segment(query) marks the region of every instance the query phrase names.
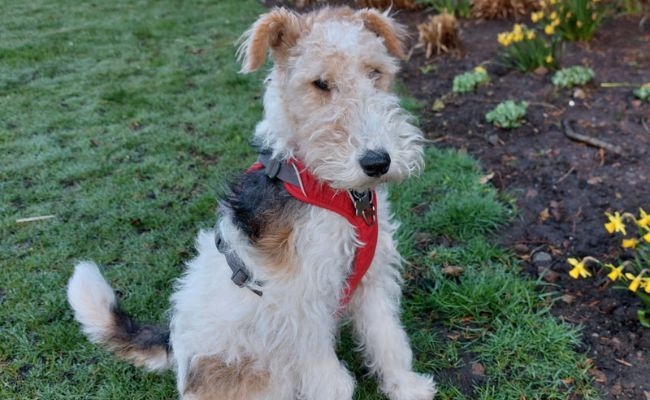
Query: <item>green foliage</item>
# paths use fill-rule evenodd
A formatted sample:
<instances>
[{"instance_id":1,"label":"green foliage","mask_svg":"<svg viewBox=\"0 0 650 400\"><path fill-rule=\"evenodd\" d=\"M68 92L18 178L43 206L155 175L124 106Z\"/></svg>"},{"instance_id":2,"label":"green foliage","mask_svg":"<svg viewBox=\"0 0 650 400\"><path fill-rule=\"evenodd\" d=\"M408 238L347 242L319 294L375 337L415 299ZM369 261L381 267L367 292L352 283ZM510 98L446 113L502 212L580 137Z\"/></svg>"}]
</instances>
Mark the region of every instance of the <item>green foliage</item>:
<instances>
[{"instance_id":1,"label":"green foliage","mask_svg":"<svg viewBox=\"0 0 650 400\"><path fill-rule=\"evenodd\" d=\"M455 77L454 76L452 91L455 93L466 93L474 91L479 85L489 82L489 76L486 71L483 67L477 67L472 71L466 72Z\"/></svg>"},{"instance_id":2,"label":"green foliage","mask_svg":"<svg viewBox=\"0 0 650 400\"><path fill-rule=\"evenodd\" d=\"M474 393L467 397L444 381L440 382L438 398L445 399L565 399L573 396L585 399L596 399L598 394L590 387L586 358L572 351L580 339L576 330L553 319L546 309L547 301L537 290L537 282L523 279L511 256L488 240L489 234L513 217L511 208L499 199L495 190L480 179L480 170L474 160L460 152L430 148L426 153L426 169L420 178L403 184L391 191L395 213L404 223L400 232L401 250L411 263L407 268L407 275L423 275L421 288L411 289L417 281L409 282L410 298L405 301L404 317L414 349L416 363L423 371L445 369L446 374L453 374L469 359L485 366L486 379L476 386ZM424 250L416 250L415 240L422 240L421 233L430 234L432 244ZM449 276L442 272L447 265L463 267L459 276ZM459 213L449 212L454 209L464 209ZM444 238L443 244L435 244Z\"/></svg>"},{"instance_id":3,"label":"green foliage","mask_svg":"<svg viewBox=\"0 0 650 400\"><path fill-rule=\"evenodd\" d=\"M524 101L518 103L511 100L504 101L486 114L486 120L498 127L506 129L510 129L519 127L523 118L524 118L528 107L528 103Z\"/></svg>"},{"instance_id":4,"label":"green foliage","mask_svg":"<svg viewBox=\"0 0 650 400\"><path fill-rule=\"evenodd\" d=\"M555 73L552 78L552 83L557 86L565 88L569 88L575 86L584 85L594 79L595 75L594 71L590 68L577 65L572 67L564 68L556 72Z\"/></svg>"},{"instance_id":5,"label":"green foliage","mask_svg":"<svg viewBox=\"0 0 650 400\"><path fill-rule=\"evenodd\" d=\"M557 35L564 40L574 41L579 40L590 40L600 25L605 11L605 8L600 1L590 0L559 0L557 1L547 1L541 2L542 6L541 10L533 13L531 16L532 22L538 22L543 31L550 36Z\"/></svg>"},{"instance_id":6,"label":"green foliage","mask_svg":"<svg viewBox=\"0 0 650 400\"><path fill-rule=\"evenodd\" d=\"M471 15L471 8L472 0L416 0L416 3L425 5L426 6L433 7L438 13L442 13L446 10L448 13L460 18L469 18Z\"/></svg>"},{"instance_id":7,"label":"green foliage","mask_svg":"<svg viewBox=\"0 0 650 400\"><path fill-rule=\"evenodd\" d=\"M650 83L648 83L634 90L633 93L635 97L647 103L650 103Z\"/></svg>"}]
</instances>

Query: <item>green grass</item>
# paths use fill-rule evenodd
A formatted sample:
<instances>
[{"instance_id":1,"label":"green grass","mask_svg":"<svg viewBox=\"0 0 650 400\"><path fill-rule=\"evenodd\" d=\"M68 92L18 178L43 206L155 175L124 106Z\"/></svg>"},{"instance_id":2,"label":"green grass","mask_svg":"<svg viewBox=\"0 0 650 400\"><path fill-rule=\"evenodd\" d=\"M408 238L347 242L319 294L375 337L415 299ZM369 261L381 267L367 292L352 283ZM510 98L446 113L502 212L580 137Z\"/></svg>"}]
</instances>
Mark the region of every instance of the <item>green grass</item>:
<instances>
[{"instance_id":1,"label":"green grass","mask_svg":"<svg viewBox=\"0 0 650 400\"><path fill-rule=\"evenodd\" d=\"M164 320L173 281L182 272L182 263L191 257L196 230L212 225L216 200L226 178L255 159L248 144L255 123L260 117L261 73L246 77L237 73L234 42L262 10L257 1L114 1L100 2L44 1L0 3L0 262L0 399L159 399L176 397L172 373L151 374L122 362L87 341L77 327L65 299L65 285L77 260L92 259L103 265L108 279L118 290L127 310L143 320ZM472 158L455 152L430 149L427 155L428 166L424 176L392 192L396 212L404 222L400 234L402 251L411 263L407 272L419 271L427 285L410 282L403 314L414 345L418 369L436 374L464 366L468 356L486 366L486 381L476 389L481 398L566 398L571 391L593 398L583 369L584 357L573 352L578 333L549 317L533 282L522 280L509 254L491 243L488 236L510 219L512 212L490 187L479 183L480 172ZM364 379L359 357L352 353L350 337L343 334L342 355L361 380L357 399L380 399L373 379ZM414 232L424 232L452 243L417 252ZM440 399L465 399L457 386L442 381ZM465 266L465 274L453 279L440 274L441 264ZM53 219L17 224L16 219L55 214ZM455 341L446 337L449 332L472 332Z\"/></svg>"}]
</instances>

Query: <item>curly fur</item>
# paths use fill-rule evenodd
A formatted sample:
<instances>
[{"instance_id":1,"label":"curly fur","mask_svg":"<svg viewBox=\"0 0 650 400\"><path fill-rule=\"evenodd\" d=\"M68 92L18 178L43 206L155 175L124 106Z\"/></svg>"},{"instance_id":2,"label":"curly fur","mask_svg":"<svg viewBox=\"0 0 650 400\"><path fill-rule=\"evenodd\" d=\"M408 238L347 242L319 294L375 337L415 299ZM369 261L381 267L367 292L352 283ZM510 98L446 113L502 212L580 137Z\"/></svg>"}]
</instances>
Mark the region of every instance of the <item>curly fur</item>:
<instances>
[{"instance_id":1,"label":"curly fur","mask_svg":"<svg viewBox=\"0 0 650 400\"><path fill-rule=\"evenodd\" d=\"M370 9L328 8L303 15L279 8L261 16L244 35L239 53L245 73L261 68L269 52L273 60L264 98L265 113L255 132L255 140L281 159L297 157L314 176L338 190L377 190L379 235L373 263L342 314L339 303L358 243L354 227L338 214L289 199L280 185L261 174L247 174L233 185L232 193L223 200L216 229L228 248L237 253L256 281L264 282L262 297L233 284L225 257L216 249L213 230L199 232L197 243L198 256L189 262L173 293L169 330L136 322L120 311L112 290L93 263L79 263L69 284L68 297L76 317L91 340L101 343L123 358L153 370L174 367L179 395L184 399L266 399L351 400L356 380L334 354L338 325L348 318L352 323L369 370L379 379L381 389L391 400L430 400L436 392L432 377L412 372L412 354L406 334L399 320L400 308L401 260L394 237L398 224L393 220L384 183L401 181L423 168L421 135L390 90L402 51L403 28L385 14ZM390 154L390 166L380 174L369 174L359 165L364 153L380 151Z\"/></svg>"}]
</instances>

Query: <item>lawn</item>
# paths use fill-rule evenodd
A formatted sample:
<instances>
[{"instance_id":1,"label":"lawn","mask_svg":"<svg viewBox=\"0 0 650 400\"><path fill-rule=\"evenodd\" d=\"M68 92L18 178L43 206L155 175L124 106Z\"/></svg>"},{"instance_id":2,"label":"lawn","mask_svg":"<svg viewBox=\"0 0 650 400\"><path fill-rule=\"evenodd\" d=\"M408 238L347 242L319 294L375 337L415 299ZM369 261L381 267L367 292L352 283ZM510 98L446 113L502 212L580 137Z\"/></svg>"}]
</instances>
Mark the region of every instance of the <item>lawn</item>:
<instances>
[{"instance_id":1,"label":"lawn","mask_svg":"<svg viewBox=\"0 0 650 400\"><path fill-rule=\"evenodd\" d=\"M101 264L128 311L141 319L164 321L173 282L183 271L183 262L194 254L192 246L196 230L212 226L216 201L228 176L250 164L255 157L248 144L252 129L261 115L261 74L240 75L234 55L236 39L263 9L256 1L110 1L95 3L61 0L0 4L0 305L0 398L17 399L131 398L135 399L176 398L172 373L150 374L119 361L83 338L65 301L65 285L77 260L92 259ZM576 351L580 333L552 319L546 310L551 299L538 293L535 282L523 279L513 258L489 240L514 214L509 199L482 182L476 162L465 154L431 148L427 152L428 167L423 176L392 192L396 211L404 223L400 232L402 252L407 259L404 318L411 336L419 370L432 372L439 377L441 399L533 399L596 398L586 373L588 361ZM353 368L360 382L357 399L380 399L373 380L366 377L344 329L340 356ZM442 273L444 266L463 266L460 277ZM424 250L419 244L423 239L434 242ZM31 217L47 217L30 223L19 220ZM417 101L405 102L417 112ZM445 237L454 245L436 240Z\"/></svg>"}]
</instances>

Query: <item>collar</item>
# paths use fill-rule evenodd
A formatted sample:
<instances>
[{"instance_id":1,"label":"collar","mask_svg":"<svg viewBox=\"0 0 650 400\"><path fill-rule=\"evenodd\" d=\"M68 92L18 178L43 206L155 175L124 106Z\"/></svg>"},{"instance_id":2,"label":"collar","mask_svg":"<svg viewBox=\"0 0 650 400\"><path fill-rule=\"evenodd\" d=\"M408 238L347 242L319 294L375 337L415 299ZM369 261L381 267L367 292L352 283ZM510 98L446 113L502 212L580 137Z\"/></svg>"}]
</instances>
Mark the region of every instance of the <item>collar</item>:
<instances>
[{"instance_id":1,"label":"collar","mask_svg":"<svg viewBox=\"0 0 650 400\"><path fill-rule=\"evenodd\" d=\"M353 226L360 244L356 250L352 266L352 270L349 276L341 298L341 306L345 306L350 300L355 290L370 267L375 253L378 235L377 210L377 199L374 191L368 190L364 192L335 190L328 184L319 180L308 171L302 162L293 158L281 161L272 158L269 152L261 152L257 162L250 167L249 172L264 169L266 174L272 179L276 178L282 181L287 192L300 201L335 212L348 220Z\"/></svg>"}]
</instances>

